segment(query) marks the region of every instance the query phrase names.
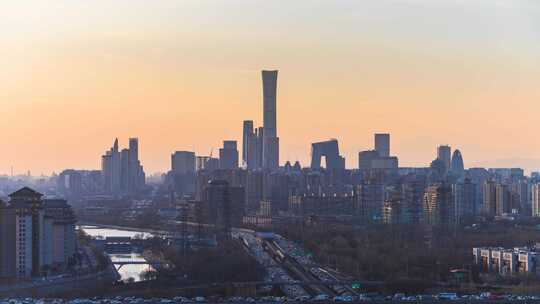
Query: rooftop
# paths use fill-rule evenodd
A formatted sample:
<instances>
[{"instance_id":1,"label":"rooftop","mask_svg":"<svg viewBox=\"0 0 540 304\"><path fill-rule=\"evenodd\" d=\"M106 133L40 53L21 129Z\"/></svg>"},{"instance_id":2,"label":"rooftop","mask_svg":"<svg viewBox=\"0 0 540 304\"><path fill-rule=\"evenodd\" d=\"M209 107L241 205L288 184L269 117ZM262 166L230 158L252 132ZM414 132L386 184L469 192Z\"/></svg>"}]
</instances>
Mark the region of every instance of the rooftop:
<instances>
[{"instance_id":1,"label":"rooftop","mask_svg":"<svg viewBox=\"0 0 540 304\"><path fill-rule=\"evenodd\" d=\"M24 187L10 194L9 197L13 199L14 198L25 198L29 197L36 198L40 198L44 195L28 187Z\"/></svg>"}]
</instances>

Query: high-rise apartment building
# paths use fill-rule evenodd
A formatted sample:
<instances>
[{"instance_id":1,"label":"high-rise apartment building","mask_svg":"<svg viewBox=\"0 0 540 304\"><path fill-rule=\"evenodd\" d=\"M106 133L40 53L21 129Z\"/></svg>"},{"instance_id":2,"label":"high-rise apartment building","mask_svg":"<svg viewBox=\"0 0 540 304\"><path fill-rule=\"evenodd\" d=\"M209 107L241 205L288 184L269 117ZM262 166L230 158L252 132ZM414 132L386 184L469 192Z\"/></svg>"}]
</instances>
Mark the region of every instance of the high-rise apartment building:
<instances>
[{"instance_id":1,"label":"high-rise apartment building","mask_svg":"<svg viewBox=\"0 0 540 304\"><path fill-rule=\"evenodd\" d=\"M511 201L511 196L508 185L504 184L497 184L496 187L496 215L502 215L507 213L511 213L512 206Z\"/></svg>"},{"instance_id":2,"label":"high-rise apartment building","mask_svg":"<svg viewBox=\"0 0 540 304\"><path fill-rule=\"evenodd\" d=\"M7 203L0 200L0 278L5 279L15 278L17 273L15 259L16 254L15 249L17 236L15 232L17 223L15 209L11 208L7 208Z\"/></svg>"},{"instance_id":3,"label":"high-rise apartment building","mask_svg":"<svg viewBox=\"0 0 540 304\"><path fill-rule=\"evenodd\" d=\"M483 184L482 188L483 204L483 213L488 216L492 216L496 215L497 210L496 201L496 183L492 181L487 181Z\"/></svg>"},{"instance_id":4,"label":"high-rise apartment building","mask_svg":"<svg viewBox=\"0 0 540 304\"><path fill-rule=\"evenodd\" d=\"M10 199L8 203L0 202L0 279L26 279L43 275L53 266L57 269L66 268L70 260L74 258L76 242L75 237L75 218L71 209L64 201L57 200L43 202L41 194L29 188L25 187L9 195Z\"/></svg>"},{"instance_id":5,"label":"high-rise apartment building","mask_svg":"<svg viewBox=\"0 0 540 304\"><path fill-rule=\"evenodd\" d=\"M377 184L365 183L359 185L355 187L354 192L354 208L357 215L365 222L375 222L380 220L384 201L385 201L385 187L381 184Z\"/></svg>"},{"instance_id":6,"label":"high-rise apartment building","mask_svg":"<svg viewBox=\"0 0 540 304\"><path fill-rule=\"evenodd\" d=\"M453 198L451 186L443 183L428 186L424 195L424 221L426 224L437 225L444 225L455 224L456 222L455 202Z\"/></svg>"},{"instance_id":7,"label":"high-rise apartment building","mask_svg":"<svg viewBox=\"0 0 540 304\"><path fill-rule=\"evenodd\" d=\"M471 181L471 179L466 178L463 183L463 204L462 208L463 216L468 217L475 216L479 214L479 210L477 210L476 202L477 194L477 185Z\"/></svg>"},{"instance_id":8,"label":"high-rise apartment building","mask_svg":"<svg viewBox=\"0 0 540 304\"><path fill-rule=\"evenodd\" d=\"M531 187L532 210L532 216L535 217L540 217L540 183L533 183Z\"/></svg>"},{"instance_id":9,"label":"high-rise apartment building","mask_svg":"<svg viewBox=\"0 0 540 304\"><path fill-rule=\"evenodd\" d=\"M44 264L53 266L57 268L65 267L72 262L73 257L76 253L76 240L75 229L76 219L72 209L65 199L44 199L43 204L45 225L44 226L44 248L46 251L47 260Z\"/></svg>"},{"instance_id":10,"label":"high-rise apartment building","mask_svg":"<svg viewBox=\"0 0 540 304\"><path fill-rule=\"evenodd\" d=\"M386 200L383 204L382 211L382 222L385 224L407 224L411 223L410 215L408 209L408 205L403 201L399 199L395 198Z\"/></svg>"},{"instance_id":11,"label":"high-rise apartment building","mask_svg":"<svg viewBox=\"0 0 540 304\"><path fill-rule=\"evenodd\" d=\"M465 179L464 182L456 183L451 185L453 203L452 210L456 223L462 223L465 218L472 218L475 214L474 203L476 195L476 191L475 184L471 183L470 179Z\"/></svg>"},{"instance_id":12,"label":"high-rise apartment building","mask_svg":"<svg viewBox=\"0 0 540 304\"><path fill-rule=\"evenodd\" d=\"M514 208L518 209L520 214L525 215L531 215L531 196L530 198L531 190L531 186L529 182L525 180L520 180L515 182L510 185L510 189L513 195L515 200L512 204Z\"/></svg>"},{"instance_id":13,"label":"high-rise apartment building","mask_svg":"<svg viewBox=\"0 0 540 304\"><path fill-rule=\"evenodd\" d=\"M402 184L401 187L401 197L403 202L407 204L407 210L409 215L410 223L413 224L418 224L422 222L424 193L425 192L426 184L425 180L419 178L415 178L415 179Z\"/></svg>"}]
</instances>

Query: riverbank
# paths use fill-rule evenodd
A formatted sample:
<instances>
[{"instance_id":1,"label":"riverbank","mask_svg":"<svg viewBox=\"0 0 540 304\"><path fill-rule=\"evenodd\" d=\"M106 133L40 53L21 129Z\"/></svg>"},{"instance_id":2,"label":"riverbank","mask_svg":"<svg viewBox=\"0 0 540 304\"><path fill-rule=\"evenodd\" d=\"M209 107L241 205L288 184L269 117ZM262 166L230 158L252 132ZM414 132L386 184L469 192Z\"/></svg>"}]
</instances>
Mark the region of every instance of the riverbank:
<instances>
[{"instance_id":1,"label":"riverbank","mask_svg":"<svg viewBox=\"0 0 540 304\"><path fill-rule=\"evenodd\" d=\"M82 222L79 228L89 236L96 239L112 237L120 237L131 238L136 244L137 250L129 252L114 252L106 254L116 266L123 282L135 282L143 280L142 274L160 268L156 266L167 265L163 261L159 261L158 258L143 251L143 243L147 241L143 240L155 236L163 236L162 232L157 230L143 229L139 229L135 227L124 227L116 225L103 225L99 223L89 222Z\"/></svg>"}]
</instances>

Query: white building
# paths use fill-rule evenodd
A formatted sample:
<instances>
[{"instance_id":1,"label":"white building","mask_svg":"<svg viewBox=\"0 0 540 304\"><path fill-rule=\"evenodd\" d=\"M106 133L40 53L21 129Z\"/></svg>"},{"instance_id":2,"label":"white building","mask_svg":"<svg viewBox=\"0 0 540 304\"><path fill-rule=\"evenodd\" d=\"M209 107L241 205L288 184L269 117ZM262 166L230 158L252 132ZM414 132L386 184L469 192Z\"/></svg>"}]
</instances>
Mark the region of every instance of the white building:
<instances>
[{"instance_id":1,"label":"white building","mask_svg":"<svg viewBox=\"0 0 540 304\"><path fill-rule=\"evenodd\" d=\"M23 278L27 278L31 277L33 270L33 253L34 249L32 237L33 226L31 214L24 214L24 210L20 210L16 216L15 236L15 257L16 277L20 279Z\"/></svg>"},{"instance_id":2,"label":"white building","mask_svg":"<svg viewBox=\"0 0 540 304\"><path fill-rule=\"evenodd\" d=\"M516 273L539 273L540 267L540 253L529 248L521 248L519 247L508 249L497 247L487 247L483 248L473 248L474 263L481 266L484 272L494 272L505 275Z\"/></svg>"}]
</instances>

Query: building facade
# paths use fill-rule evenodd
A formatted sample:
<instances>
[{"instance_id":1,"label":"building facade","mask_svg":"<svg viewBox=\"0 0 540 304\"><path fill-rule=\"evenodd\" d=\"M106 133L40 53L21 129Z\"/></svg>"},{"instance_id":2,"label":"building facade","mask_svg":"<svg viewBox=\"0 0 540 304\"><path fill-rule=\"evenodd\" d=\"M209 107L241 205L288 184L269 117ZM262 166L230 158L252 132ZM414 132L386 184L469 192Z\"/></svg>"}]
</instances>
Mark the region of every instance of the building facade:
<instances>
[{"instance_id":1,"label":"building facade","mask_svg":"<svg viewBox=\"0 0 540 304\"><path fill-rule=\"evenodd\" d=\"M196 160L195 153L190 151L177 151L171 155L171 171L176 174L194 173L196 168Z\"/></svg>"},{"instance_id":2,"label":"building facade","mask_svg":"<svg viewBox=\"0 0 540 304\"><path fill-rule=\"evenodd\" d=\"M41 194L29 188L25 187L11 194L9 203L0 203L0 279L23 280L44 275L54 267L65 269L75 256L76 247L75 232L75 219L69 205L64 201L57 200L43 202Z\"/></svg>"},{"instance_id":3,"label":"building facade","mask_svg":"<svg viewBox=\"0 0 540 304\"><path fill-rule=\"evenodd\" d=\"M450 185L443 183L428 186L424 195L424 223L432 225L448 225L456 223L456 214L455 201L452 194L452 189Z\"/></svg>"},{"instance_id":4,"label":"building facade","mask_svg":"<svg viewBox=\"0 0 540 304\"><path fill-rule=\"evenodd\" d=\"M145 184L145 175L144 170L138 158L139 156L138 138L129 138L129 149L119 150L119 146L118 139L115 139L114 146L102 156L102 163L103 189L104 193L114 195L131 194L135 194L141 190Z\"/></svg>"},{"instance_id":5,"label":"building facade","mask_svg":"<svg viewBox=\"0 0 540 304\"><path fill-rule=\"evenodd\" d=\"M535 217L540 217L540 183L536 183L531 186L531 190L532 210L532 216Z\"/></svg>"},{"instance_id":6,"label":"building facade","mask_svg":"<svg viewBox=\"0 0 540 304\"><path fill-rule=\"evenodd\" d=\"M219 165L220 169L238 169L238 157L237 142L232 140L227 140L223 142L223 147L219 151Z\"/></svg>"},{"instance_id":7,"label":"building facade","mask_svg":"<svg viewBox=\"0 0 540 304\"><path fill-rule=\"evenodd\" d=\"M390 155L390 134L386 134L378 133L374 135L374 143L375 149L379 154L379 156L384 157L389 157Z\"/></svg>"},{"instance_id":8,"label":"building facade","mask_svg":"<svg viewBox=\"0 0 540 304\"><path fill-rule=\"evenodd\" d=\"M269 71L265 70L262 71L263 91L263 126L264 130L263 135L263 167L267 169L277 169L279 166L279 139L277 135L277 84L278 70Z\"/></svg>"},{"instance_id":9,"label":"building facade","mask_svg":"<svg viewBox=\"0 0 540 304\"><path fill-rule=\"evenodd\" d=\"M444 169L445 173L446 173L450 170L451 166L451 147L447 145L442 145L438 147L437 154L437 159L443 163Z\"/></svg>"}]
</instances>

